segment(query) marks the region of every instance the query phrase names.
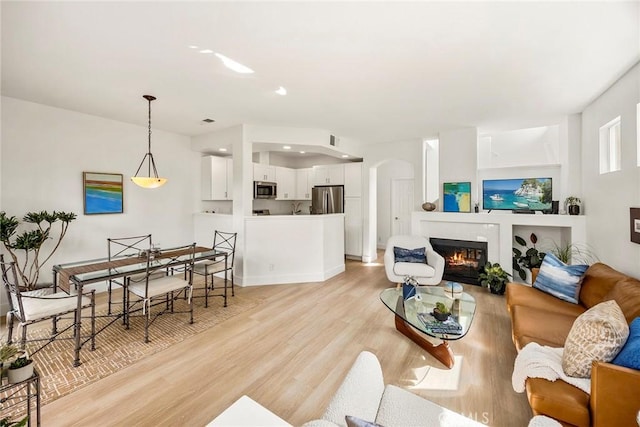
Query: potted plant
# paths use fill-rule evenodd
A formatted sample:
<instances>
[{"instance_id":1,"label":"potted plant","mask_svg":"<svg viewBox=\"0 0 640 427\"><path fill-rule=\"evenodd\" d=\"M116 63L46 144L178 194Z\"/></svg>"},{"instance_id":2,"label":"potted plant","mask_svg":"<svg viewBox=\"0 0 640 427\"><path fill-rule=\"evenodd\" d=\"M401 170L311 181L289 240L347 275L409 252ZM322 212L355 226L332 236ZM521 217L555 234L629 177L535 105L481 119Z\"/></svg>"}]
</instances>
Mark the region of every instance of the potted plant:
<instances>
[{"instance_id":1,"label":"potted plant","mask_svg":"<svg viewBox=\"0 0 640 427\"><path fill-rule=\"evenodd\" d=\"M0 427L23 427L27 425L29 418L27 415L26 417L22 419L17 421L13 421L8 417L7 417L0 419Z\"/></svg>"},{"instance_id":2,"label":"potted plant","mask_svg":"<svg viewBox=\"0 0 640 427\"><path fill-rule=\"evenodd\" d=\"M449 317L450 313L450 309L443 303L441 302L437 302L435 307L433 311L433 315L437 320L442 321L446 321Z\"/></svg>"},{"instance_id":3,"label":"potted plant","mask_svg":"<svg viewBox=\"0 0 640 427\"><path fill-rule=\"evenodd\" d=\"M580 206L581 202L580 198L574 196L570 196L565 199L565 208L567 211L569 215L579 215L580 213Z\"/></svg>"},{"instance_id":4,"label":"potted plant","mask_svg":"<svg viewBox=\"0 0 640 427\"><path fill-rule=\"evenodd\" d=\"M491 293L500 295L504 294L508 280L511 275L504 270L498 262L494 264L487 262L484 267L483 271L479 275L481 285L488 288Z\"/></svg>"},{"instance_id":5,"label":"potted plant","mask_svg":"<svg viewBox=\"0 0 640 427\"><path fill-rule=\"evenodd\" d=\"M517 248L513 247L513 269L518 272L519 277L525 281L527 277L526 270L530 271L533 269L539 268L546 253L538 251L536 247L537 237L534 233L531 233L530 240L532 244L532 248L527 248L527 242L521 237L516 235L514 237L517 243L525 248L524 252Z\"/></svg>"},{"instance_id":6,"label":"potted plant","mask_svg":"<svg viewBox=\"0 0 640 427\"><path fill-rule=\"evenodd\" d=\"M8 379L9 383L13 384L21 382L26 380L32 377L34 372L34 366L32 358L31 360L26 354L17 358L9 365L8 372Z\"/></svg>"},{"instance_id":7,"label":"potted plant","mask_svg":"<svg viewBox=\"0 0 640 427\"><path fill-rule=\"evenodd\" d=\"M574 243L564 244L558 244L554 241L554 246L548 251L557 257L558 259L566 264L574 263L575 264L583 264L590 265L597 261L597 257L592 252L589 248Z\"/></svg>"},{"instance_id":8,"label":"potted plant","mask_svg":"<svg viewBox=\"0 0 640 427\"><path fill-rule=\"evenodd\" d=\"M35 229L23 231L17 235L19 223L15 216L8 217L5 211L0 211L0 240L15 263L19 279L23 288L27 290L34 290L38 282L40 269L51 257L58 248L67 231L70 222L76 219L76 215L72 213L54 211L50 213L46 211L36 212L28 212L23 218L23 222L34 225ZM60 222L61 227L59 234L52 250L44 260L40 259L42 246L51 237L53 224ZM17 251L24 251L24 255L20 258Z\"/></svg>"},{"instance_id":9,"label":"potted plant","mask_svg":"<svg viewBox=\"0 0 640 427\"><path fill-rule=\"evenodd\" d=\"M9 363L15 356L20 351L17 346L12 344L4 343L0 345L0 380L4 374L5 375L6 370L8 369Z\"/></svg>"}]
</instances>

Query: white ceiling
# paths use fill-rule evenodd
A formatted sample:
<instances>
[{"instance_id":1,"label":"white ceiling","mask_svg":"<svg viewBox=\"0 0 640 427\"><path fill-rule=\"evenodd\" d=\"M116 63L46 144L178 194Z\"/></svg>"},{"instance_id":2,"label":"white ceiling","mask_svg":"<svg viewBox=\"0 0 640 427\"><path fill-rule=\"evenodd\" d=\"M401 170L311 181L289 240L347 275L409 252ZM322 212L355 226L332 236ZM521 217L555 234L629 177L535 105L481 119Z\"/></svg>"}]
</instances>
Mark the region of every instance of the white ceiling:
<instances>
[{"instance_id":1,"label":"white ceiling","mask_svg":"<svg viewBox=\"0 0 640 427\"><path fill-rule=\"evenodd\" d=\"M640 59L640 2L396 2L12 2L2 1L2 95L146 126L147 106L142 94L153 94L159 99L153 103L153 127L193 136L241 123L326 129L334 134L368 143L434 136L442 130L472 126L484 131L531 127L557 123L563 115L579 112ZM253 75L239 75L225 68L216 57L187 48L190 44L222 53L255 70ZM273 93L282 84L290 93L283 97ZM201 124L204 118L216 119L214 124Z\"/></svg>"}]
</instances>

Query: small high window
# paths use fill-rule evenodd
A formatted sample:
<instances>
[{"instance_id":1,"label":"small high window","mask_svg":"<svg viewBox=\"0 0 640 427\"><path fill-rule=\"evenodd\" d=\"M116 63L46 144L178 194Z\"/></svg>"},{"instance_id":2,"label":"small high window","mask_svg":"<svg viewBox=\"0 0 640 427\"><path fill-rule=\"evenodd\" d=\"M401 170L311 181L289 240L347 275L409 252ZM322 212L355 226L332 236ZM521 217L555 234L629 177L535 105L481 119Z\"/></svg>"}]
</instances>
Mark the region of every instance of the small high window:
<instances>
[{"instance_id":1,"label":"small high window","mask_svg":"<svg viewBox=\"0 0 640 427\"><path fill-rule=\"evenodd\" d=\"M600 128L599 136L600 172L602 174L621 170L621 140L620 136L621 126L621 121L620 116L617 117Z\"/></svg>"}]
</instances>

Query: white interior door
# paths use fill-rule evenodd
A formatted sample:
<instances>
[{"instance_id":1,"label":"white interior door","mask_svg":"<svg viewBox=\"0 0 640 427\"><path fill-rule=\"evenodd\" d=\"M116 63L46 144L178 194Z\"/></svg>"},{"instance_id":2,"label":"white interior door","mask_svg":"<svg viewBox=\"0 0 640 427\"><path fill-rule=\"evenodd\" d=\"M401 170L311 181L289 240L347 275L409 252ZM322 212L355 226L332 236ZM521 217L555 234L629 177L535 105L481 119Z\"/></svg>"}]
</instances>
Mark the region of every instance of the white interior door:
<instances>
[{"instance_id":1,"label":"white interior door","mask_svg":"<svg viewBox=\"0 0 640 427\"><path fill-rule=\"evenodd\" d=\"M407 235L411 233L411 213L413 208L414 179L392 179L391 186L391 235L399 235L403 234Z\"/></svg>"}]
</instances>

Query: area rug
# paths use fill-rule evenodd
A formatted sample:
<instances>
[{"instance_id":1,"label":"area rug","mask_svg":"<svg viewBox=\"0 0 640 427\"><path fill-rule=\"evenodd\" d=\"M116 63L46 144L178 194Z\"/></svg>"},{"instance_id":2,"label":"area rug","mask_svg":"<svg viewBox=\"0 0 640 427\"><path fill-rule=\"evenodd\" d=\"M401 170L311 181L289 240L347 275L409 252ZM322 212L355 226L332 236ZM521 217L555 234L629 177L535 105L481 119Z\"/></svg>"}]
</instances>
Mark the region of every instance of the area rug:
<instances>
[{"instance_id":1,"label":"area rug","mask_svg":"<svg viewBox=\"0 0 640 427\"><path fill-rule=\"evenodd\" d=\"M236 296L228 298L228 307L223 307L222 298L209 298L209 308L204 308L204 298L194 298L194 324L188 324L188 313L179 313L160 316L149 328L150 342L144 343L144 319L139 317L131 320L130 330L125 330L120 320L109 326L96 336L96 349L90 352L90 343L84 344L80 356L82 364L73 368L73 342L69 340L55 341L33 356L36 368L41 377L41 401L43 405L116 372L148 356L163 350L237 315L252 309L261 303L261 299L248 297L237 291ZM47 336L46 330L30 331L28 336L33 337L39 334ZM96 319L96 330L108 322L106 318ZM176 310L188 308L186 301L177 301ZM88 324L88 320L83 326L83 332Z\"/></svg>"}]
</instances>

